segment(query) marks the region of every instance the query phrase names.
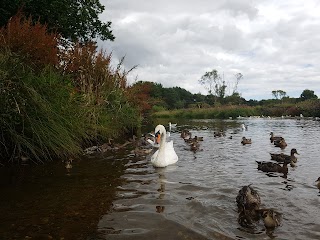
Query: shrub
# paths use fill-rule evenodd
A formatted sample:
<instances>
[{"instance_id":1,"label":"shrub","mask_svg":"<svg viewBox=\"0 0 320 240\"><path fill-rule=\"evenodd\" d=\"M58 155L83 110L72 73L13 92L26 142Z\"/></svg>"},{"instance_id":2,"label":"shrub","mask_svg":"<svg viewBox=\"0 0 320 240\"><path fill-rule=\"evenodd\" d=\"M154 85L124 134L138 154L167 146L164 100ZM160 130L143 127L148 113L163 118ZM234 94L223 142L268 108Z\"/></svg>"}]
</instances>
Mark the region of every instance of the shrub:
<instances>
[{"instance_id":1,"label":"shrub","mask_svg":"<svg viewBox=\"0 0 320 240\"><path fill-rule=\"evenodd\" d=\"M52 33L47 33L47 27L37 22L33 25L31 17L27 18L23 16L22 12L18 12L18 14L14 16L9 20L8 24L4 27L0 28L0 48L9 50L12 52L19 54L20 58L30 67L40 70L49 65L56 66L58 63L58 52L57 43L59 39L59 35Z\"/></svg>"}]
</instances>

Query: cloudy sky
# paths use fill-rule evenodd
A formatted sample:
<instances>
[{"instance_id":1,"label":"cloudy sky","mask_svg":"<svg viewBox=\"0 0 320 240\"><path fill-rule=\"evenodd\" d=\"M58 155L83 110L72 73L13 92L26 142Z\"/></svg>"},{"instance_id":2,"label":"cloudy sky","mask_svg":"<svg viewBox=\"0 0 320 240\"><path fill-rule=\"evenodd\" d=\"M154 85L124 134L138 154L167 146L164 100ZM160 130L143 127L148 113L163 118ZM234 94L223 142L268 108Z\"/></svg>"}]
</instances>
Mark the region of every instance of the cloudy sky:
<instances>
[{"instance_id":1,"label":"cloudy sky","mask_svg":"<svg viewBox=\"0 0 320 240\"><path fill-rule=\"evenodd\" d=\"M222 75L229 86L230 91L235 82L235 73L242 73L244 77L239 83L238 91L246 100L253 99L259 100L272 98L271 90L283 90L291 97L299 97L304 89L313 90L320 98L320 0L214 0L99 0L107 9L101 16L102 21L111 21L113 32L116 38L114 42L107 41L99 44L108 51L112 51L115 62L125 55L125 67L128 69L138 64L137 69L132 72L129 79L131 83L136 79L144 81L151 81L160 83L165 87L179 86L193 93L207 94L206 90L198 81L205 72L215 69Z\"/></svg>"}]
</instances>

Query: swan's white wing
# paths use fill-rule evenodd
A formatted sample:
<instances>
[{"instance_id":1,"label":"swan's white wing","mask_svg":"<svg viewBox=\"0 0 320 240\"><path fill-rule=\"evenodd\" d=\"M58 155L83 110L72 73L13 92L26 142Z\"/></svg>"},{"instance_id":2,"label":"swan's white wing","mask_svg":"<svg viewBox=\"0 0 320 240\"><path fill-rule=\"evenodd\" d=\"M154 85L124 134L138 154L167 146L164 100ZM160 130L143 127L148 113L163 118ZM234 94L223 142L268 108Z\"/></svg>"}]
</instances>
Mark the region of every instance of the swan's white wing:
<instances>
[{"instance_id":1,"label":"swan's white wing","mask_svg":"<svg viewBox=\"0 0 320 240\"><path fill-rule=\"evenodd\" d=\"M166 160L168 165L176 163L178 161L178 157L174 149L173 142L174 141L169 141L171 142L167 142L166 147Z\"/></svg>"}]
</instances>

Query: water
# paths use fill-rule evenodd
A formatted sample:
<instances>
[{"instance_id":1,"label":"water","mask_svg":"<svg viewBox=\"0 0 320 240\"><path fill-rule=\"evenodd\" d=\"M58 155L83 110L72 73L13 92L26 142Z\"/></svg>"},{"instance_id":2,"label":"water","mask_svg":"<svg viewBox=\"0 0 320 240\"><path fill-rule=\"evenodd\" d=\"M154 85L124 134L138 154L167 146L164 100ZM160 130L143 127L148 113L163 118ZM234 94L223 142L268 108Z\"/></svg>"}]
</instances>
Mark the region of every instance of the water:
<instances>
[{"instance_id":1,"label":"water","mask_svg":"<svg viewBox=\"0 0 320 240\"><path fill-rule=\"evenodd\" d=\"M170 133L179 161L175 165L156 170L150 163L150 157L136 157L127 151L117 155L113 153L75 162L70 172L66 172L62 164L54 163L37 168L22 182L16 178L1 185L1 192L5 194L1 197L0 238L9 239L21 239L27 236L31 239L113 239L269 239L275 237L279 239L320 239L320 212L319 207L320 199L319 192L315 185L315 181L320 175L319 151L320 122L308 120L263 119L219 120L179 121L177 127ZM259 192L263 208L273 208L283 214L282 225L273 231L266 231L262 222L257 223L254 228L242 228L237 221L236 197L241 187L250 184ZM269 175L257 170L257 161L270 161L270 153L290 153L290 148L296 148L299 153L297 167L289 169L287 177L277 174ZM204 137L201 147L202 151L194 152L188 150L188 146L179 135L183 128L190 129L193 135ZM284 150L274 147L269 140L271 131L284 137L288 145ZM243 146L240 142L243 136L252 139L252 144ZM227 136L215 138L213 131L225 130ZM247 131L240 130L242 122L249 126Z\"/></svg>"}]
</instances>

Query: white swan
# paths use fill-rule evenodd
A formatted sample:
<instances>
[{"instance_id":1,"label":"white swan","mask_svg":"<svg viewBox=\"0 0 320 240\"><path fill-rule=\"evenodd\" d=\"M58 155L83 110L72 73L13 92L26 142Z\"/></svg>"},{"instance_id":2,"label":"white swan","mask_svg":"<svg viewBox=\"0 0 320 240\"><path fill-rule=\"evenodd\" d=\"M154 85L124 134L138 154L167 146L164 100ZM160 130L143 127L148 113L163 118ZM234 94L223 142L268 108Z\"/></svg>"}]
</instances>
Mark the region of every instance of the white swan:
<instances>
[{"instance_id":1,"label":"white swan","mask_svg":"<svg viewBox=\"0 0 320 240\"><path fill-rule=\"evenodd\" d=\"M178 157L174 149L173 145L173 141L167 142L166 141L166 130L164 126L162 125L158 125L155 129L156 142L159 143L160 140L160 145L158 150L152 155L151 159L151 163L152 163L154 167L165 167L172 164L176 163L178 161Z\"/></svg>"}]
</instances>

